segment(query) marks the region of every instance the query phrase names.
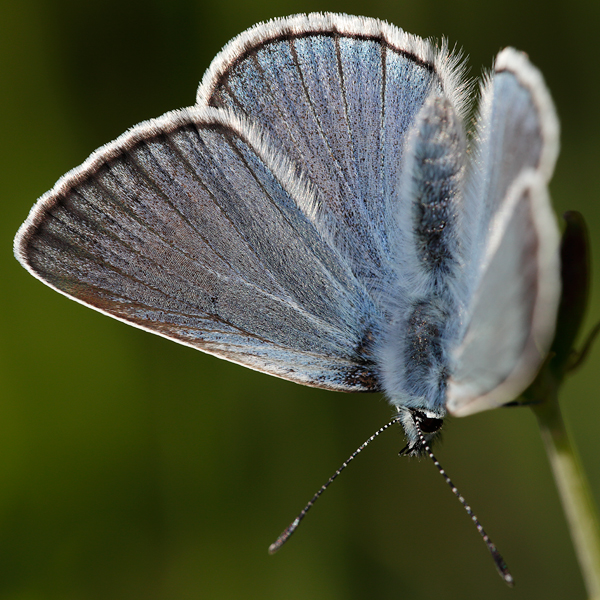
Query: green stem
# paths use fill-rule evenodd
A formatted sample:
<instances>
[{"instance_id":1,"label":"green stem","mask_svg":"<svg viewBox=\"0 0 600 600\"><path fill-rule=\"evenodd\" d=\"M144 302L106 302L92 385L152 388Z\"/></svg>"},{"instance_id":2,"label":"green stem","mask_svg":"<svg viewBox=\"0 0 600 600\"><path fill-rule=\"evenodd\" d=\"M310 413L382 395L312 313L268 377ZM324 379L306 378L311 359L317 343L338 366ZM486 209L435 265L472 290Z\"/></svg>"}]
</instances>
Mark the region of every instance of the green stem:
<instances>
[{"instance_id":1,"label":"green stem","mask_svg":"<svg viewBox=\"0 0 600 600\"><path fill-rule=\"evenodd\" d=\"M553 472L584 581L590 600L600 600L600 528L594 501L578 455L567 430L560 409L556 392L553 392L544 402L531 406L538 420L542 436Z\"/></svg>"}]
</instances>

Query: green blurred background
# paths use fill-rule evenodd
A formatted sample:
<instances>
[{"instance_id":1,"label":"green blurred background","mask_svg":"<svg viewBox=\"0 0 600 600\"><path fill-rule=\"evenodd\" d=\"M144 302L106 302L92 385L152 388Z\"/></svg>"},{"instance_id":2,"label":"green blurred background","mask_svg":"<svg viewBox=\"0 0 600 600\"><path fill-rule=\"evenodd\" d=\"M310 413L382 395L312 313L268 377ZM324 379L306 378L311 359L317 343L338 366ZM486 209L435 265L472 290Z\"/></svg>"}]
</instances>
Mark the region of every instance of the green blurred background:
<instances>
[{"instance_id":1,"label":"green blurred background","mask_svg":"<svg viewBox=\"0 0 600 600\"><path fill-rule=\"evenodd\" d=\"M526 51L546 76L562 121L562 150L551 190L557 213L573 208L586 214L594 242L599 240L600 99L600 2L593 0L548 1L414 0L207 2L203 0L5 1L0 2L0 199L3 211L0 226L2 277L0 347L0 599L320 599L585 598L584 589L533 415L526 409L498 410L449 422L438 455L511 565L518 586L510 592L500 580L475 529L429 461L399 459L395 454L404 444L399 431L386 434L332 487L285 549L271 558L266 548L346 456L390 417L391 410L380 395L341 395L306 388L246 370L129 327L65 299L29 276L12 257L12 237L37 197L96 148L138 122L194 102L196 86L212 58L230 38L258 21L303 11L333 10L384 18L420 36L446 36L470 55L471 76L478 76L502 46L513 45ZM599 423L600 348L596 346L584 368L563 387L562 402L597 499L600 495ZM600 318L600 292L592 295L586 329ZM595 244L595 280L600 281L600 243Z\"/></svg>"}]
</instances>

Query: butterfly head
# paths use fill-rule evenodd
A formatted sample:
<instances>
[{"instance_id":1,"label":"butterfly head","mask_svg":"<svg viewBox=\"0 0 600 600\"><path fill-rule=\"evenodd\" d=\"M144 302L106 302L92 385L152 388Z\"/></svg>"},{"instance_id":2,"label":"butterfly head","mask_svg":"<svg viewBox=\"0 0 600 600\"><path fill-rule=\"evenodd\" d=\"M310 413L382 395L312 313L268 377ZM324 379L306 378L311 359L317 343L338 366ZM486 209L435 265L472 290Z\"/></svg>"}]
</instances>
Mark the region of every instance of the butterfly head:
<instances>
[{"instance_id":1,"label":"butterfly head","mask_svg":"<svg viewBox=\"0 0 600 600\"><path fill-rule=\"evenodd\" d=\"M399 414L398 419L404 428L408 443L406 447L399 453L408 456L419 456L427 452L426 445L431 446L436 439L440 437L445 415L445 412L438 412L430 410L403 407L399 409Z\"/></svg>"}]
</instances>

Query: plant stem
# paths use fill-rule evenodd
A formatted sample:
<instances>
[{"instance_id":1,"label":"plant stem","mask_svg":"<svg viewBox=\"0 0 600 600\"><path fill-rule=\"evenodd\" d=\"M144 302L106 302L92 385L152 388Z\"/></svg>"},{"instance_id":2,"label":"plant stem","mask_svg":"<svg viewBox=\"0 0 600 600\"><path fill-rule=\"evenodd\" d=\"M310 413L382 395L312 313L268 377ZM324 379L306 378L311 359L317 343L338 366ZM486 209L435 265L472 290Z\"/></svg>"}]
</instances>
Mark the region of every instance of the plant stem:
<instances>
[{"instance_id":1,"label":"plant stem","mask_svg":"<svg viewBox=\"0 0 600 600\"><path fill-rule=\"evenodd\" d=\"M591 600L600 600L600 528L596 508L585 473L562 416L555 388L543 402L531 406L536 415L557 486L588 595Z\"/></svg>"}]
</instances>

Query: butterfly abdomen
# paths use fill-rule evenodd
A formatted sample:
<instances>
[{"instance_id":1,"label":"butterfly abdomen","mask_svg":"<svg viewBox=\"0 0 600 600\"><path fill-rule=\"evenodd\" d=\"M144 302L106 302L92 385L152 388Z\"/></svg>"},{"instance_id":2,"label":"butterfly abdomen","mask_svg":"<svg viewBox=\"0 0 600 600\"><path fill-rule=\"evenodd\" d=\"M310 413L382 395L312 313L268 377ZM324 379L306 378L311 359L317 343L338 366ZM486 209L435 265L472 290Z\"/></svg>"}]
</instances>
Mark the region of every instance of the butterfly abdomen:
<instances>
[{"instance_id":1,"label":"butterfly abdomen","mask_svg":"<svg viewBox=\"0 0 600 600\"><path fill-rule=\"evenodd\" d=\"M396 295L398 299L390 312L389 330L382 349L382 375L384 386L394 405L443 410L446 385L449 373L448 358L461 305L458 293L463 251L461 225L458 216L463 193L465 144L463 126L450 101L432 91L415 120L405 146L406 165L399 186L398 228L403 239L403 253L397 257Z\"/></svg>"}]
</instances>

